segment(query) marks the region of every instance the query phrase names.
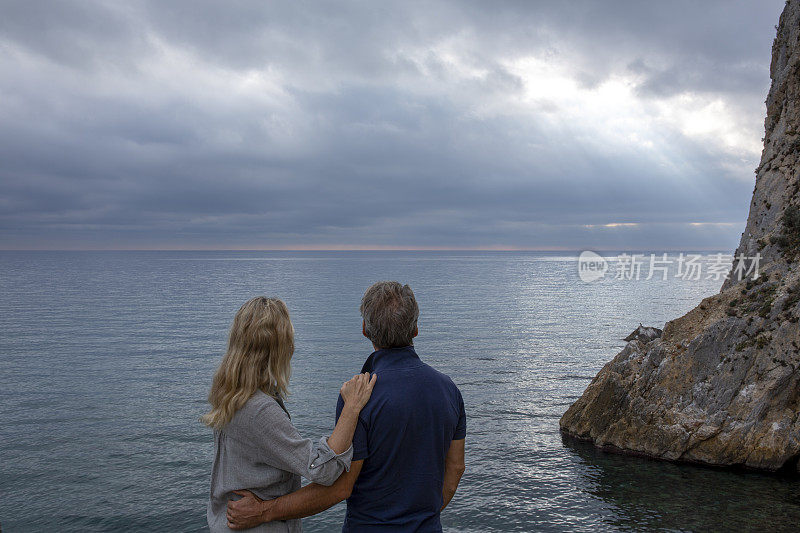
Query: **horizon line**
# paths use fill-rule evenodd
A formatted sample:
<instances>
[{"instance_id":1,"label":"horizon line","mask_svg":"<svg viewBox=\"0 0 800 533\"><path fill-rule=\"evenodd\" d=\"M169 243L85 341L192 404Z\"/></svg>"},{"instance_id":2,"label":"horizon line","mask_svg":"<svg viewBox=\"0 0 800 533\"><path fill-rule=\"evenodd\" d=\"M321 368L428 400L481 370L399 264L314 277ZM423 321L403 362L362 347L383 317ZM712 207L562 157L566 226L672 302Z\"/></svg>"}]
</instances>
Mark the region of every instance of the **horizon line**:
<instances>
[{"instance_id":1,"label":"horizon line","mask_svg":"<svg viewBox=\"0 0 800 533\"><path fill-rule=\"evenodd\" d=\"M468 247L428 246L346 246L322 246L250 247L202 247L198 248L190 247L113 247L75 248L6 248L0 247L0 252L32 252L36 251L47 252L74 252L129 251L133 252L158 251L215 252L305 252L408 251L440 251L487 252L491 251L500 252L571 252L594 251L598 252L625 251L644 251L644 248L606 247L516 247L510 246ZM729 249L718 247L667 247L665 248L648 248L649 252L656 249L662 252L710 251L716 252Z\"/></svg>"}]
</instances>

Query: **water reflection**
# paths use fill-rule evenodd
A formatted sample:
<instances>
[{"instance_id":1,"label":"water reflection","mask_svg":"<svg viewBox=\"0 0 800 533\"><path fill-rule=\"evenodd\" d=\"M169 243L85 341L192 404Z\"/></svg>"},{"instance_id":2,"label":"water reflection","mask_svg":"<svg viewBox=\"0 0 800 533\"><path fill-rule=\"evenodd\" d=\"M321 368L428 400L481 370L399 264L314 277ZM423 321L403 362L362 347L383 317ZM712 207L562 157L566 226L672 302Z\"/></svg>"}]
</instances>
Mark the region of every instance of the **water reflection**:
<instances>
[{"instance_id":1,"label":"water reflection","mask_svg":"<svg viewBox=\"0 0 800 533\"><path fill-rule=\"evenodd\" d=\"M796 531L800 524L800 493L796 477L729 470L677 464L605 452L590 444L563 435L562 444L580 459L584 466L580 471L586 483L582 490L614 507L615 512L604 520L610 525L620 529L698 531Z\"/></svg>"}]
</instances>

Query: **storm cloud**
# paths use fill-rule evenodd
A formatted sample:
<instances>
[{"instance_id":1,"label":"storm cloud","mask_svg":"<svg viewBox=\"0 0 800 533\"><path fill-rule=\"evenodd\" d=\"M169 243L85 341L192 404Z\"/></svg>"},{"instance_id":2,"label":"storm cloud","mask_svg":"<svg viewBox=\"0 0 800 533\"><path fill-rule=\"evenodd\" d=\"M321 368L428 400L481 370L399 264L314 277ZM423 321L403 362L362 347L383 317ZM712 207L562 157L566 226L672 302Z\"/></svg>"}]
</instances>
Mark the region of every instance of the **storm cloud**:
<instances>
[{"instance_id":1,"label":"storm cloud","mask_svg":"<svg viewBox=\"0 0 800 533\"><path fill-rule=\"evenodd\" d=\"M763 134L764 101L769 84L770 47L783 1L569 2L185 2L1 1L0 14L0 248L23 248L362 248L733 249L744 226Z\"/></svg>"}]
</instances>

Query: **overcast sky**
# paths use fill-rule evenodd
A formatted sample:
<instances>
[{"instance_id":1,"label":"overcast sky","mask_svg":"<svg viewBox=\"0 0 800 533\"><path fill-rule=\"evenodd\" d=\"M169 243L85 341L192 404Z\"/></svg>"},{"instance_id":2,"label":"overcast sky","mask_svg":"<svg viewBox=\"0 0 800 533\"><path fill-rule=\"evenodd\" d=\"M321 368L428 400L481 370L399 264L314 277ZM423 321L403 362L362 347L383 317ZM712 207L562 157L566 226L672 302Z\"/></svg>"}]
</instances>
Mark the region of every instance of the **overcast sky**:
<instances>
[{"instance_id":1,"label":"overcast sky","mask_svg":"<svg viewBox=\"0 0 800 533\"><path fill-rule=\"evenodd\" d=\"M0 248L94 249L99 248L253 249L422 248L733 250L743 229L761 148L771 46L783 0L468 2L289 2L188 0L140 2L0 0Z\"/></svg>"}]
</instances>

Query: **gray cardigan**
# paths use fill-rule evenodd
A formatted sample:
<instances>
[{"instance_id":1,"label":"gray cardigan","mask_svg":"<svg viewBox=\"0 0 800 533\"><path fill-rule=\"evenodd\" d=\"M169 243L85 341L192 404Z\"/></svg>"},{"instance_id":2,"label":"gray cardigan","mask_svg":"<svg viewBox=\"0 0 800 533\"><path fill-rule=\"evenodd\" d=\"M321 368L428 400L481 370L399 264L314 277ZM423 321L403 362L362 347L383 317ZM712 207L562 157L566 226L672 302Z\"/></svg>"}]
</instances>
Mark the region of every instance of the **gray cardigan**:
<instances>
[{"instance_id":1,"label":"gray cardigan","mask_svg":"<svg viewBox=\"0 0 800 533\"><path fill-rule=\"evenodd\" d=\"M339 456L329 447L324 437L315 443L308 439L304 439L298 434L282 404L272 397L258 390L222 430L215 431L215 455L211 477L211 492L207 512L208 524L211 532L232 532L226 525L226 508L228 499L240 499L232 490L248 489L262 499L272 499L299 489L301 485L300 476L319 484L330 486L350 465L352 454L352 446ZM246 531L263 532L298 532L302 530L301 520L293 520L268 523Z\"/></svg>"}]
</instances>

